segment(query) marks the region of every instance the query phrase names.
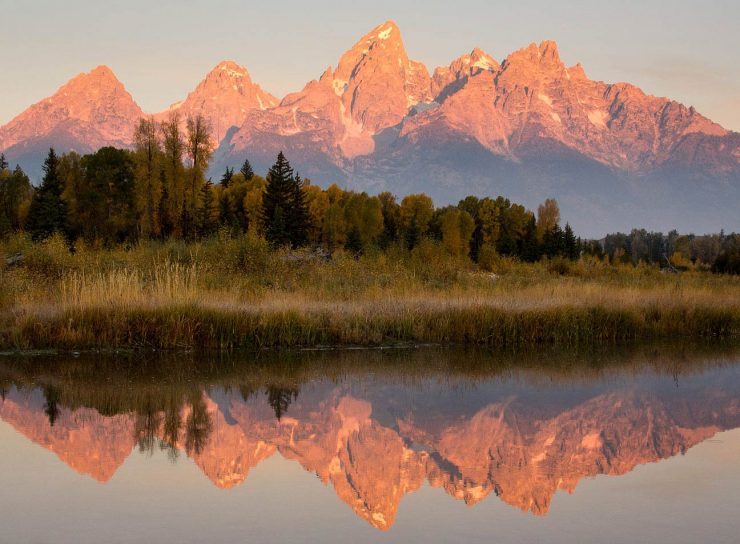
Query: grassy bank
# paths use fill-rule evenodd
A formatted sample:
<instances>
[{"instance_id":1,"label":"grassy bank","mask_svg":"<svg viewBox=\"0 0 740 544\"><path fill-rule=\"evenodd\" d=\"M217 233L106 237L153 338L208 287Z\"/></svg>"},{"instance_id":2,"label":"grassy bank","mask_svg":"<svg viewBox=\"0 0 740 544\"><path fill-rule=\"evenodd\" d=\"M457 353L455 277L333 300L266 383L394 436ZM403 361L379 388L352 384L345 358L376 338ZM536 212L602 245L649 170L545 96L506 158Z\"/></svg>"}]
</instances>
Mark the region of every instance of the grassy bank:
<instances>
[{"instance_id":1,"label":"grassy bank","mask_svg":"<svg viewBox=\"0 0 740 544\"><path fill-rule=\"evenodd\" d=\"M546 344L569 346L662 338L726 338L740 334L740 279L696 270L667 275L656 267L619 265L593 259L523 264L500 257L484 272L466 261L448 255L440 245L426 240L412 252L396 247L359 256L338 252L330 260L309 252L270 251L260 239L222 237L199 243L149 242L131 248L108 250L81 246L71 255L60 238L34 245L19 237L0 246L2 256L23 254L23 261L0 269L0 349L55 349L72 350L105 348L214 349L427 343L480 344L495 347Z\"/></svg>"}]
</instances>

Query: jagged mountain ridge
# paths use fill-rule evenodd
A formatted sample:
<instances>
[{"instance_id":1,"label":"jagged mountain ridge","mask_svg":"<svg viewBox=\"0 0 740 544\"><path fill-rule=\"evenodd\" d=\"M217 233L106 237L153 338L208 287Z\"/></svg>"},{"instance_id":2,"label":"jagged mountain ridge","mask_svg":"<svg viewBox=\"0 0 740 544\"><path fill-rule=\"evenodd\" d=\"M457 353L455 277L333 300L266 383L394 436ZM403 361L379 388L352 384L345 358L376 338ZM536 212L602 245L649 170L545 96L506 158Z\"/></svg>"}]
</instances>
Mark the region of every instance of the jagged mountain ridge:
<instances>
[{"instance_id":1,"label":"jagged mountain ridge","mask_svg":"<svg viewBox=\"0 0 740 544\"><path fill-rule=\"evenodd\" d=\"M155 115L155 119L164 120L170 112L177 112L184 122L189 116L202 115L209 121L216 146L223 139L231 128L242 124L249 110L265 110L276 106L279 100L253 82L247 69L232 61L223 61L210 71L202 82L182 101L174 104L167 110Z\"/></svg>"},{"instance_id":2,"label":"jagged mountain ridge","mask_svg":"<svg viewBox=\"0 0 740 544\"><path fill-rule=\"evenodd\" d=\"M728 131L692 109L669 99L650 96L628 83L609 84L588 79L582 65L566 66L554 42L546 41L518 50L499 62L479 48L430 73L424 65L408 58L399 27L392 20L372 29L317 79L279 101L252 82L246 69L228 61L218 64L187 98L171 108L185 116L201 112L207 117L220 144L211 168L216 173L249 157L259 172L266 170L282 149L300 172L322 185L337 182L368 191L389 190L401 196L423 190L440 203L453 202L468 194L509 196L531 207L550 195L560 199L564 215L583 232L642 225L652 228L682 227L686 230L740 229L736 212L740 204L740 134ZM0 148L21 165L48 146L86 151L105 145L127 145L126 136L143 113L108 69L102 68L78 77L52 97L40 102L0 129ZM106 77L91 77L101 70Z\"/></svg>"}]
</instances>

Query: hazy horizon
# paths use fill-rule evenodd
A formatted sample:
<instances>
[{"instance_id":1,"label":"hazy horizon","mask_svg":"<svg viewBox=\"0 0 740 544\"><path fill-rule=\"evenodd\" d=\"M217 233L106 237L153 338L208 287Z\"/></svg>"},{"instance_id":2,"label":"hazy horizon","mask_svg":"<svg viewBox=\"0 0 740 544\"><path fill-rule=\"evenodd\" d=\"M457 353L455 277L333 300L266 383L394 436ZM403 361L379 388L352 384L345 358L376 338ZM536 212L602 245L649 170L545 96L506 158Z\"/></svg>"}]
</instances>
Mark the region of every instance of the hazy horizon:
<instances>
[{"instance_id":1,"label":"hazy horizon","mask_svg":"<svg viewBox=\"0 0 740 544\"><path fill-rule=\"evenodd\" d=\"M533 42L554 38L567 65L582 63L589 77L610 82L627 81L654 95L670 97L696 109L727 128L740 131L740 64L736 52L735 22L740 18L740 4L723 0L675 2L669 9L661 2L627 2L617 7L608 2L571 2L569 6L552 5L541 0L516 5L469 0L448 4L379 1L369 5L352 5L324 0L307 7L293 0L274 5L248 6L233 0L182 3L166 0L155 4L132 0L102 8L89 0L72 0L62 5L47 1L12 2L0 0L0 10L14 23L0 35L0 46L6 54L0 78L4 98L0 103L0 125L5 124L30 105L50 95L72 77L102 64L110 66L145 112L157 112L184 98L219 61L229 59L246 66L255 82L280 98L316 78L368 30L390 18L400 26L409 56L424 63L430 71L479 46L500 61L510 53Z\"/></svg>"}]
</instances>

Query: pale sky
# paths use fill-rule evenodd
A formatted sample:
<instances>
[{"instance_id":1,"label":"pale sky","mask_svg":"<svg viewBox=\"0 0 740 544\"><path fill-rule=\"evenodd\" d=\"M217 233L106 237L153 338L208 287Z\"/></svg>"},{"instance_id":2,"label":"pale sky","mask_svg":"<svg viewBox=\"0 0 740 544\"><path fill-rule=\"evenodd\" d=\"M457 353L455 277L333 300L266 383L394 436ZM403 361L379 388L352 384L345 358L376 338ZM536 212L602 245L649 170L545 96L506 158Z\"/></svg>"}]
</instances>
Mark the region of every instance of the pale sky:
<instances>
[{"instance_id":1,"label":"pale sky","mask_svg":"<svg viewBox=\"0 0 740 544\"><path fill-rule=\"evenodd\" d=\"M247 67L256 83L281 98L318 76L368 30L390 18L400 26L409 56L425 63L430 71L479 46L500 61L511 52L534 41L557 40L563 60L569 65L581 62L590 78L611 82L630 81L650 94L676 98L726 127L740 132L740 4L737 0L609 1L496 0L412 1L397 0L347 1L316 0L312 1L160 0L93 1L89 0L0 0L0 126L74 76L103 63L110 66L145 112L156 112L181 99L221 60L231 59Z\"/></svg>"}]
</instances>

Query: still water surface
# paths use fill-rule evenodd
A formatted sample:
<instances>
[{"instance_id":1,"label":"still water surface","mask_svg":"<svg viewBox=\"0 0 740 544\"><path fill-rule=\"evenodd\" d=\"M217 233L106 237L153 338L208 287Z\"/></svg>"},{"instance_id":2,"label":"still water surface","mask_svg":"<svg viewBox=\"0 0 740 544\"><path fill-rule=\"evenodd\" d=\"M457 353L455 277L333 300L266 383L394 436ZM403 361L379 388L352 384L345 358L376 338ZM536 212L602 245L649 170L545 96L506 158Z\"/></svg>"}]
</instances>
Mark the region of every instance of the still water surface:
<instances>
[{"instance_id":1,"label":"still water surface","mask_svg":"<svg viewBox=\"0 0 740 544\"><path fill-rule=\"evenodd\" d=\"M740 532L740 357L733 351L667 349L663 346L630 350L618 354L538 354L498 356L462 351L362 352L275 355L214 361L182 357L163 360L119 359L0 359L0 543L266 542L597 542L736 543Z\"/></svg>"}]
</instances>

